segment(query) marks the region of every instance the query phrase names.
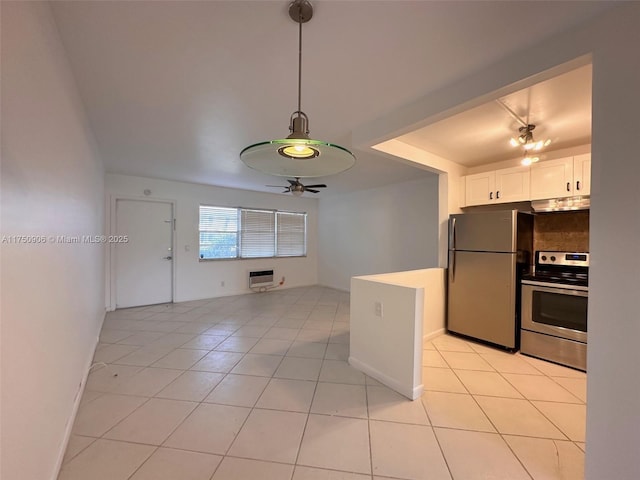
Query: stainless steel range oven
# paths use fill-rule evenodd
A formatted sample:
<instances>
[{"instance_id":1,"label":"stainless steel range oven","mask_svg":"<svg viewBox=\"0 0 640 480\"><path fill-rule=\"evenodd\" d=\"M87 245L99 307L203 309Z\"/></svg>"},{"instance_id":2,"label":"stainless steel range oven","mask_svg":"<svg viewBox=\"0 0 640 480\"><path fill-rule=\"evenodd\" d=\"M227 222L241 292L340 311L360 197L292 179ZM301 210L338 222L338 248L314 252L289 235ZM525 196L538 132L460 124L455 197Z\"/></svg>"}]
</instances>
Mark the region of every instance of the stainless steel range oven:
<instances>
[{"instance_id":1,"label":"stainless steel range oven","mask_svg":"<svg viewBox=\"0 0 640 480\"><path fill-rule=\"evenodd\" d=\"M541 358L578 369L586 371L587 330L588 274L589 257L588 253L538 251L535 257L535 268L534 273L523 275L521 283L522 292L521 309L521 353Z\"/></svg>"}]
</instances>

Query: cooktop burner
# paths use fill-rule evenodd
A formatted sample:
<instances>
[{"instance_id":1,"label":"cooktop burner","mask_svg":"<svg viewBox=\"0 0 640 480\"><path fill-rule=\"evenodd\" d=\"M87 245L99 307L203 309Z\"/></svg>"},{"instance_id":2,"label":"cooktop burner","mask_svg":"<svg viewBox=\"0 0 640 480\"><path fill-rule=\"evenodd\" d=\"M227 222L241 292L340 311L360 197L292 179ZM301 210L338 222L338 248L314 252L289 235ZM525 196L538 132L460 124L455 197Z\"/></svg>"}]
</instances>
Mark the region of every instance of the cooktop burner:
<instances>
[{"instance_id":1,"label":"cooktop burner","mask_svg":"<svg viewBox=\"0 0 640 480\"><path fill-rule=\"evenodd\" d=\"M588 286L588 274L584 273L573 273L565 272L561 273L545 272L540 272L536 271L535 273L525 274L522 277L523 280L530 280L550 283L565 284L584 286Z\"/></svg>"},{"instance_id":2,"label":"cooktop burner","mask_svg":"<svg viewBox=\"0 0 640 480\"><path fill-rule=\"evenodd\" d=\"M523 275L522 279L551 283L584 286L588 286L588 276L589 254L585 252L568 252L546 251L537 251L535 255L535 267L534 272Z\"/></svg>"}]
</instances>

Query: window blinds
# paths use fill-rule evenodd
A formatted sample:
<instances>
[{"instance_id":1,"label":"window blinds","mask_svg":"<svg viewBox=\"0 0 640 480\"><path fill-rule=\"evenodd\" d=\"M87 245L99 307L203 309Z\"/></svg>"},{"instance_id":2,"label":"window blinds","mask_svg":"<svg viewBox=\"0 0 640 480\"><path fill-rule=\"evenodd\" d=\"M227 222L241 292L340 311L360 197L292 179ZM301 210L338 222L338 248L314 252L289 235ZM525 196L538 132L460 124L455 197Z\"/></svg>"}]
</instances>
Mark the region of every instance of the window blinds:
<instances>
[{"instance_id":1,"label":"window blinds","mask_svg":"<svg viewBox=\"0 0 640 480\"><path fill-rule=\"evenodd\" d=\"M302 256L306 255L306 214L282 212L276 212L277 234L277 256Z\"/></svg>"},{"instance_id":2,"label":"window blinds","mask_svg":"<svg viewBox=\"0 0 640 480\"><path fill-rule=\"evenodd\" d=\"M220 207L201 205L200 210L199 232L200 240L200 259L256 258L306 256L306 213L294 212L281 212L270 210Z\"/></svg>"},{"instance_id":3,"label":"window blinds","mask_svg":"<svg viewBox=\"0 0 640 480\"><path fill-rule=\"evenodd\" d=\"M273 211L257 210L241 209L241 226L240 249L240 256L244 258L248 258L271 257L275 256L275 216Z\"/></svg>"}]
</instances>

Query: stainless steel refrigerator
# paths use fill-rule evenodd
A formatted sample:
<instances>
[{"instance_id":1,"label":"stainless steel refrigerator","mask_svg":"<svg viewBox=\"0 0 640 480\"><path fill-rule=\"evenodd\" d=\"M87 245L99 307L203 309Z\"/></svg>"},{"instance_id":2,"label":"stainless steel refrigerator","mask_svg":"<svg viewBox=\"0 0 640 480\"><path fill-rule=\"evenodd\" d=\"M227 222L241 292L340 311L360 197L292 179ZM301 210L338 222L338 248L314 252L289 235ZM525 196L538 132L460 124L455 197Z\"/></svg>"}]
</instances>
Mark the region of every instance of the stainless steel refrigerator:
<instances>
[{"instance_id":1,"label":"stainless steel refrigerator","mask_svg":"<svg viewBox=\"0 0 640 480\"><path fill-rule=\"evenodd\" d=\"M510 210L459 214L451 215L449 221L449 250L447 327L449 331L485 341L514 350L519 348L519 325L520 275L530 267L533 237L533 215L526 213Z\"/></svg>"}]
</instances>

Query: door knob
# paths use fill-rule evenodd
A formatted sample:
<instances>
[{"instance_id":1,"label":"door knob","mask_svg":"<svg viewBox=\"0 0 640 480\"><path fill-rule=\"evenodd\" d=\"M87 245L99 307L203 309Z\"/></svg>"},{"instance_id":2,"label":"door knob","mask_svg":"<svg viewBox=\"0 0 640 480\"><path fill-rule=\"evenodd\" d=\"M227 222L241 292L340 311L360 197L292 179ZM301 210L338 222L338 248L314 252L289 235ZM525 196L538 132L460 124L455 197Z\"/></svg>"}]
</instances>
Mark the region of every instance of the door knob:
<instances>
[{"instance_id":1,"label":"door knob","mask_svg":"<svg viewBox=\"0 0 640 480\"><path fill-rule=\"evenodd\" d=\"M163 259L170 260L172 260L172 256L165 256L167 257L163 257Z\"/></svg>"}]
</instances>

